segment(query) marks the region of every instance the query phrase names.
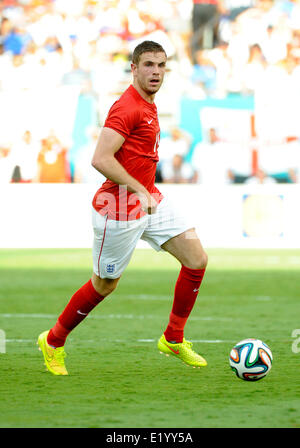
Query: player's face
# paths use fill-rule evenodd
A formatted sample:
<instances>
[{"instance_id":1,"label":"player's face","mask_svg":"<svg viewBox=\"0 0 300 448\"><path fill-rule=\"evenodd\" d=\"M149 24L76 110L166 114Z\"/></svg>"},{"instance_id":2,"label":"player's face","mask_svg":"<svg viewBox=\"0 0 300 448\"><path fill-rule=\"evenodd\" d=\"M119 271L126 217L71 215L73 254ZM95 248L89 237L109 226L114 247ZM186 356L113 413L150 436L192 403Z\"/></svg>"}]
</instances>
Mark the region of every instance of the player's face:
<instances>
[{"instance_id":1,"label":"player's face","mask_svg":"<svg viewBox=\"0 0 300 448\"><path fill-rule=\"evenodd\" d=\"M145 94L149 96L153 96L159 89L163 81L166 69L166 56L164 52L152 53L154 52L148 52L141 54L140 59L138 64L132 64L132 70L134 78L134 84L139 90L141 89Z\"/></svg>"}]
</instances>

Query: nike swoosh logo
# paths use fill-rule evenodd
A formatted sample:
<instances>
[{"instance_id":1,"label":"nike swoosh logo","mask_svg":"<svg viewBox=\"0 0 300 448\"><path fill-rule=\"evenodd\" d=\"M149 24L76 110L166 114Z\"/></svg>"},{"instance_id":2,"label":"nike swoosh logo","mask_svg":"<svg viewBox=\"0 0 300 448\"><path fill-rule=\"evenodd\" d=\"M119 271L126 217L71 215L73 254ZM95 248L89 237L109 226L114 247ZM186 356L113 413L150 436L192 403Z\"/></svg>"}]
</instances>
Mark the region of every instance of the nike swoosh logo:
<instances>
[{"instance_id":1,"label":"nike swoosh logo","mask_svg":"<svg viewBox=\"0 0 300 448\"><path fill-rule=\"evenodd\" d=\"M165 344L174 354L178 355L179 354L179 350L175 350L170 347L169 345Z\"/></svg>"},{"instance_id":2,"label":"nike swoosh logo","mask_svg":"<svg viewBox=\"0 0 300 448\"><path fill-rule=\"evenodd\" d=\"M148 124L152 124L150 123L154 120L152 118L149 122L148 120Z\"/></svg>"},{"instance_id":3,"label":"nike swoosh logo","mask_svg":"<svg viewBox=\"0 0 300 448\"><path fill-rule=\"evenodd\" d=\"M77 313L85 316L89 313L84 313L79 310L77 310Z\"/></svg>"},{"instance_id":4,"label":"nike swoosh logo","mask_svg":"<svg viewBox=\"0 0 300 448\"><path fill-rule=\"evenodd\" d=\"M53 358L52 357L50 358L46 353L45 355L45 361L49 364L50 364Z\"/></svg>"},{"instance_id":5,"label":"nike swoosh logo","mask_svg":"<svg viewBox=\"0 0 300 448\"><path fill-rule=\"evenodd\" d=\"M47 347L45 343L43 343L43 347L44 349L43 353L44 353L45 360L48 364L52 361L53 357L53 355L51 356L49 356Z\"/></svg>"},{"instance_id":6,"label":"nike swoosh logo","mask_svg":"<svg viewBox=\"0 0 300 448\"><path fill-rule=\"evenodd\" d=\"M45 361L49 363L52 361L53 355L52 357L48 355L48 352L46 348L45 350L45 354L44 352L45 356Z\"/></svg>"}]
</instances>

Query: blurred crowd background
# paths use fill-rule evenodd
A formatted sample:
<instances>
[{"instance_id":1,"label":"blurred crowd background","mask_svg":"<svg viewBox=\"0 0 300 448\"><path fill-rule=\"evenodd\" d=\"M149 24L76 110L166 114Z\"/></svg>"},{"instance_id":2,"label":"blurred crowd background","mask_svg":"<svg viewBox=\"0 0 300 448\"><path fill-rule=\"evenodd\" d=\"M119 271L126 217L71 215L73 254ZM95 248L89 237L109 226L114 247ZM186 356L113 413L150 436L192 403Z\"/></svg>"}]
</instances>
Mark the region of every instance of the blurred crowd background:
<instances>
[{"instance_id":1,"label":"blurred crowd background","mask_svg":"<svg viewBox=\"0 0 300 448\"><path fill-rule=\"evenodd\" d=\"M133 48L144 39L156 40L164 46L168 55L168 69L163 87L156 97L161 127L160 158L157 171L157 182L217 184L242 183L267 184L300 182L300 109L300 0L71 0L0 0L0 183L52 182L99 183L104 179L90 164L100 130L109 108L131 82L130 60Z\"/></svg>"}]
</instances>

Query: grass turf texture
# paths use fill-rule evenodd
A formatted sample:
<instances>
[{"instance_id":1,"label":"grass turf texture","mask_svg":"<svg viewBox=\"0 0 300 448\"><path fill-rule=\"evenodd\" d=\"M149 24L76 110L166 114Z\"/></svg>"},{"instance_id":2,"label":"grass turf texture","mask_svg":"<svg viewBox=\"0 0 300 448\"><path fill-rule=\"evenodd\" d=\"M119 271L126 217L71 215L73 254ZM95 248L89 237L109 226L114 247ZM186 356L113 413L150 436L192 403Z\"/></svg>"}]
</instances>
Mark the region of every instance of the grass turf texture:
<instances>
[{"instance_id":1,"label":"grass turf texture","mask_svg":"<svg viewBox=\"0 0 300 448\"><path fill-rule=\"evenodd\" d=\"M292 331L300 327L299 277L300 271L300 251L284 250L208 250L209 264L197 301L186 328L186 337L194 342L194 348L208 360L208 367L194 370L173 358L160 355L155 344L166 326L172 302L172 296L179 269L179 263L167 254L145 249L136 251L116 291L93 311L69 336L66 346L66 363L70 376L56 377L45 371L41 354L37 349L36 340L39 333L51 327L71 296L91 275L91 255L89 250L0 250L0 328L6 332L6 353L0 353L1 379L0 426L14 428L25 427L186 428L224 428L300 427L299 373L300 355L292 352ZM273 367L268 376L260 381L252 383L239 380L230 369L228 359L229 351L236 342L247 337L260 338L271 347L274 358Z\"/></svg>"}]
</instances>

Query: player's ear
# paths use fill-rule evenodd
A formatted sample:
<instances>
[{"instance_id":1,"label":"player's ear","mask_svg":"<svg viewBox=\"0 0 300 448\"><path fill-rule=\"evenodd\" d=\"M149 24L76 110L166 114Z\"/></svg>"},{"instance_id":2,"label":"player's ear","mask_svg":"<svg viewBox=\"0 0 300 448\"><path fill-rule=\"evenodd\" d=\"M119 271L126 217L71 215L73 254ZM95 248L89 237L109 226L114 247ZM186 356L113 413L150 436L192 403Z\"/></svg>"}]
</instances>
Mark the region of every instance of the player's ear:
<instances>
[{"instance_id":1,"label":"player's ear","mask_svg":"<svg viewBox=\"0 0 300 448\"><path fill-rule=\"evenodd\" d=\"M137 64L131 63L131 70L133 74L135 72L137 68Z\"/></svg>"}]
</instances>

